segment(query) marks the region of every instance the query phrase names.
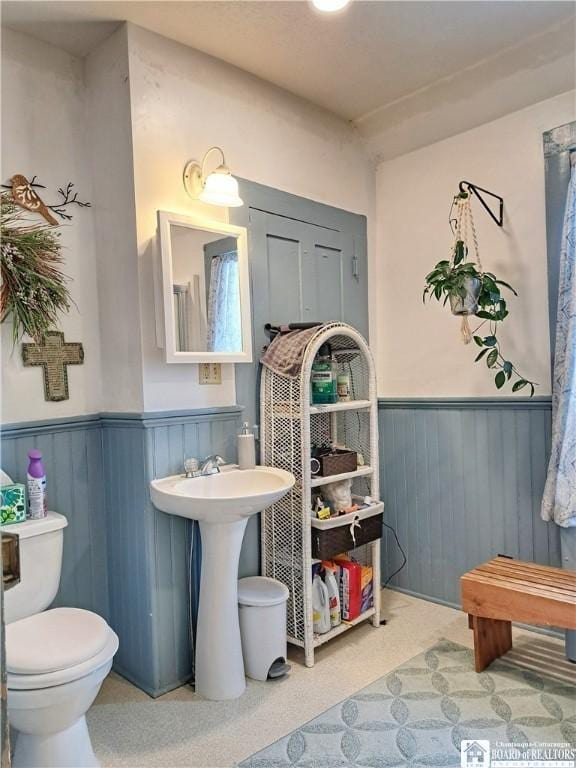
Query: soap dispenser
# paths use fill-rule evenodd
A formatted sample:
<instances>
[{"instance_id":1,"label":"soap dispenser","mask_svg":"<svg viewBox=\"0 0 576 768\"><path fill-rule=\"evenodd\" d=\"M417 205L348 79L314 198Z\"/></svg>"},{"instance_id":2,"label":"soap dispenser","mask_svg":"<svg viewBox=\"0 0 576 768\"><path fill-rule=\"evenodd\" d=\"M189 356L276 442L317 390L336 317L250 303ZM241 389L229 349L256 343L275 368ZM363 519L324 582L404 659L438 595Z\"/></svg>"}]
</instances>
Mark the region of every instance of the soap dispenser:
<instances>
[{"instance_id":1,"label":"soap dispenser","mask_svg":"<svg viewBox=\"0 0 576 768\"><path fill-rule=\"evenodd\" d=\"M240 470L251 469L255 468L255 437L249 426L249 422L243 422L242 433L238 435L238 465Z\"/></svg>"}]
</instances>

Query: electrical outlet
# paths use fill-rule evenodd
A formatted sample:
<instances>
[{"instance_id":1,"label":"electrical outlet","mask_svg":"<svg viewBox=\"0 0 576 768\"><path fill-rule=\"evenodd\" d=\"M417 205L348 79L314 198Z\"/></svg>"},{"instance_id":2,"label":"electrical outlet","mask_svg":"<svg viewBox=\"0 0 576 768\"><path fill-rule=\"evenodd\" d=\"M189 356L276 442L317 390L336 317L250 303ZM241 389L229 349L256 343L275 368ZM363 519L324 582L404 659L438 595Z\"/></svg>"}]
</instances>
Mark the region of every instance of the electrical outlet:
<instances>
[{"instance_id":1,"label":"electrical outlet","mask_svg":"<svg viewBox=\"0 0 576 768\"><path fill-rule=\"evenodd\" d=\"M199 384L204 385L214 385L222 383L221 367L221 363L199 363Z\"/></svg>"}]
</instances>

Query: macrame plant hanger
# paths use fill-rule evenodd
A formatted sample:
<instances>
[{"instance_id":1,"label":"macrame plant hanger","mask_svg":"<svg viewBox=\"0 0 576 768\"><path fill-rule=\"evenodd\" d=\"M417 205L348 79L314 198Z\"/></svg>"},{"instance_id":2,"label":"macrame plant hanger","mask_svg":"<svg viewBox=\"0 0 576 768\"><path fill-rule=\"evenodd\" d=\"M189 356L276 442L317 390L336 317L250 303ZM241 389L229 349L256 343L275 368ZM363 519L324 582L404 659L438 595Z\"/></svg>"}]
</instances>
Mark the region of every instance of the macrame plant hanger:
<instances>
[{"instance_id":1,"label":"macrame plant hanger","mask_svg":"<svg viewBox=\"0 0 576 768\"><path fill-rule=\"evenodd\" d=\"M471 194L459 194L455 199L456 211L456 225L455 240L452 252L452 263L454 267L457 254L456 244L461 240L464 245L464 260L467 260L470 251L469 246L469 237L471 236L474 255L474 261L479 272L483 271L479 252L477 236L471 205ZM461 335L465 344L471 343L472 335L470 329L467 315L463 315L461 322Z\"/></svg>"}]
</instances>

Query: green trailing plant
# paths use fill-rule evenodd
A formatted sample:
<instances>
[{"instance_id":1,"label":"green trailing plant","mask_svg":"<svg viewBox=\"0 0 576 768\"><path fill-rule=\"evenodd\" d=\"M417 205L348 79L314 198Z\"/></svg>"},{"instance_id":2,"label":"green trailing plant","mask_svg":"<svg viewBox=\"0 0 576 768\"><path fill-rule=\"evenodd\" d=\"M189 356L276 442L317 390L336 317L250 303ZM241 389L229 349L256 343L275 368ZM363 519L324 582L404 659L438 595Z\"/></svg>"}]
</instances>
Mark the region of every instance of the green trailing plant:
<instances>
[{"instance_id":1,"label":"green trailing plant","mask_svg":"<svg viewBox=\"0 0 576 768\"><path fill-rule=\"evenodd\" d=\"M0 258L2 285L0 293L0 322L12 318L14 346L26 334L39 343L47 331L57 325L59 313L69 311L72 302L67 285L68 279L59 268L62 262L60 235L53 226L43 223L30 223L29 214L15 204L9 192L1 192L0 197Z\"/></svg>"},{"instance_id":2,"label":"green trailing plant","mask_svg":"<svg viewBox=\"0 0 576 768\"><path fill-rule=\"evenodd\" d=\"M489 369L494 372L495 386L500 389L513 379L512 391L517 392L527 387L532 397L534 395L536 383L524 377L502 351L498 337L499 324L503 322L509 313L506 300L502 294L502 289L506 289L516 296L518 295L513 287L490 272L483 271L475 262L467 261L468 248L464 240L459 238L460 228L458 229L451 260L439 261L426 277L422 300L434 299L444 304L455 299L465 300L473 292L473 309L469 312L464 311L457 314L473 314L482 321L470 334L474 341L481 349L475 359L475 363L483 360ZM488 324L488 333L482 336L477 332ZM466 324L465 341L470 341Z\"/></svg>"}]
</instances>

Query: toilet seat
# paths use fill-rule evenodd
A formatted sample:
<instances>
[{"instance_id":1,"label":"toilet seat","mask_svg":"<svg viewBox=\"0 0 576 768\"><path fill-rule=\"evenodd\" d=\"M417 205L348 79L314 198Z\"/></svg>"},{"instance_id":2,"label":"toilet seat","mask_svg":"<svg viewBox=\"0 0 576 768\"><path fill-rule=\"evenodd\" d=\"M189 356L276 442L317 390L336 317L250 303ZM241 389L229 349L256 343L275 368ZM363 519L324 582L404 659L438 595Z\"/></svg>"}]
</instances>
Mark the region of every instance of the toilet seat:
<instances>
[{"instance_id":1,"label":"toilet seat","mask_svg":"<svg viewBox=\"0 0 576 768\"><path fill-rule=\"evenodd\" d=\"M6 625L6 664L8 688L14 690L24 690L53 687L75 680L87 675L110 660L117 651L119 638L100 616L89 611L72 608L55 608Z\"/></svg>"}]
</instances>

